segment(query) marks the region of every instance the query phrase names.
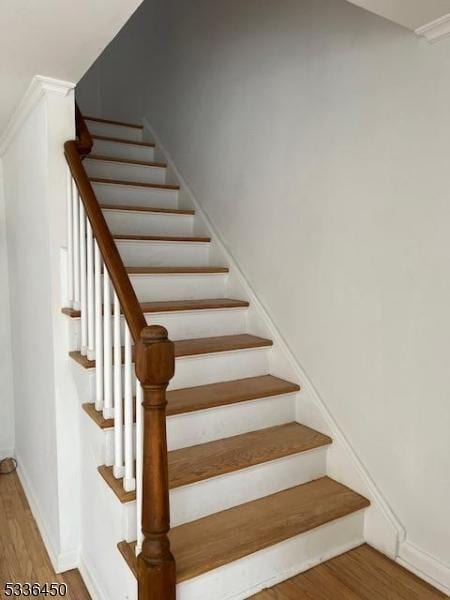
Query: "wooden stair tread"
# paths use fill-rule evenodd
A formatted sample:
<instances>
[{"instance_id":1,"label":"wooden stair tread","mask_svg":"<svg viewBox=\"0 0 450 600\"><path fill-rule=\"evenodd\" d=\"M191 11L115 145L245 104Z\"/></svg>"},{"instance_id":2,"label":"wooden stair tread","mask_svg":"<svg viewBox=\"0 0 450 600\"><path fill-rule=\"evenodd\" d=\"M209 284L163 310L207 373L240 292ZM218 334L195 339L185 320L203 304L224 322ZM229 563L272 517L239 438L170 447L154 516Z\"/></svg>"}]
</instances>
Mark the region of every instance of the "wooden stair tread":
<instances>
[{"instance_id":1,"label":"wooden stair tread","mask_svg":"<svg viewBox=\"0 0 450 600\"><path fill-rule=\"evenodd\" d=\"M196 210L188 209L183 209L165 208L155 207L122 205L102 203L100 206L103 210L113 210L126 211L139 212L162 213L182 215L194 215Z\"/></svg>"},{"instance_id":2,"label":"wooden stair tread","mask_svg":"<svg viewBox=\"0 0 450 600\"><path fill-rule=\"evenodd\" d=\"M211 237L193 236L159 236L145 235L123 234L113 234L113 238L120 241L156 241L179 242L208 243L211 243Z\"/></svg>"},{"instance_id":3,"label":"wooden stair tread","mask_svg":"<svg viewBox=\"0 0 450 600\"><path fill-rule=\"evenodd\" d=\"M143 313L153 313L170 312L215 309L245 308L249 306L249 302L247 301L224 298L217 299L182 300L166 301L154 301L139 303ZM62 309L63 314L75 318L80 317L81 311L67 307Z\"/></svg>"},{"instance_id":4,"label":"wooden stair tread","mask_svg":"<svg viewBox=\"0 0 450 600\"><path fill-rule=\"evenodd\" d=\"M93 140L98 140L114 142L118 143L134 145L152 148L156 147L154 143L138 141L102 135L92 134L91 136Z\"/></svg>"},{"instance_id":5,"label":"wooden stair tread","mask_svg":"<svg viewBox=\"0 0 450 600\"><path fill-rule=\"evenodd\" d=\"M261 376L180 389L167 392L167 416L171 416L191 412L253 400L297 392L301 389L298 385L270 375ZM106 429L114 427L114 419L105 419L101 411L96 411L94 403L86 403L81 406L100 428Z\"/></svg>"},{"instance_id":6,"label":"wooden stair tread","mask_svg":"<svg viewBox=\"0 0 450 600\"><path fill-rule=\"evenodd\" d=\"M278 378L271 375L254 377L175 390L167 392L168 408L168 414L180 414L184 412L209 408L268 397L291 393L299 391L300 387L296 384Z\"/></svg>"},{"instance_id":7,"label":"wooden stair tread","mask_svg":"<svg viewBox=\"0 0 450 600\"><path fill-rule=\"evenodd\" d=\"M120 180L105 178L91 177L90 180L93 183L113 185L118 185L134 187L140 187L156 189L167 190L173 190L177 191L180 189L178 185L170 184L162 184L156 183L140 182L125 180Z\"/></svg>"},{"instance_id":8,"label":"wooden stair tread","mask_svg":"<svg viewBox=\"0 0 450 600\"><path fill-rule=\"evenodd\" d=\"M133 128L138 129L143 129L143 125L129 123L120 121L101 118L88 116L82 116L85 120L103 123L121 126Z\"/></svg>"},{"instance_id":9,"label":"wooden stair tread","mask_svg":"<svg viewBox=\"0 0 450 600\"><path fill-rule=\"evenodd\" d=\"M229 273L229 267L220 267L210 266L196 267L185 266L181 267L159 266L155 267L151 266L147 267L141 266L136 267L130 266L126 266L125 269L130 275L137 274L200 274Z\"/></svg>"},{"instance_id":10,"label":"wooden stair tread","mask_svg":"<svg viewBox=\"0 0 450 600\"><path fill-rule=\"evenodd\" d=\"M294 422L239 435L203 444L169 452L169 476L171 488L179 487L270 461L316 448L331 443L331 438L309 428Z\"/></svg>"},{"instance_id":11,"label":"wooden stair tread","mask_svg":"<svg viewBox=\"0 0 450 600\"><path fill-rule=\"evenodd\" d=\"M175 357L181 358L182 357L213 353L242 350L246 349L268 347L274 343L270 340L249 334L232 335L180 340L174 342L175 348ZM70 351L69 356L78 363L85 368L95 368L95 360L90 360L78 351Z\"/></svg>"},{"instance_id":12,"label":"wooden stair tread","mask_svg":"<svg viewBox=\"0 0 450 600\"><path fill-rule=\"evenodd\" d=\"M367 499L328 477L324 477L319 479L209 516L174 528L169 533L171 548L177 563L177 583L182 582L271 546L368 507L370 503ZM134 552L135 544L122 543L118 545L120 550L133 572L136 573L136 558Z\"/></svg>"},{"instance_id":13,"label":"wooden stair tread","mask_svg":"<svg viewBox=\"0 0 450 600\"><path fill-rule=\"evenodd\" d=\"M287 424L276 426L177 450L168 452L169 476L169 488L173 489L275 460L330 444L332 440L327 436L298 423L293 422ZM123 490L122 480L115 479L111 467L102 466L98 470L122 503L136 500L135 492L127 492Z\"/></svg>"},{"instance_id":14,"label":"wooden stair tread","mask_svg":"<svg viewBox=\"0 0 450 600\"><path fill-rule=\"evenodd\" d=\"M121 163L134 165L141 166L145 166L166 168L167 164L162 162L144 161L140 160L117 157L112 157L107 155L95 154L92 153L88 155L87 159L92 160Z\"/></svg>"}]
</instances>

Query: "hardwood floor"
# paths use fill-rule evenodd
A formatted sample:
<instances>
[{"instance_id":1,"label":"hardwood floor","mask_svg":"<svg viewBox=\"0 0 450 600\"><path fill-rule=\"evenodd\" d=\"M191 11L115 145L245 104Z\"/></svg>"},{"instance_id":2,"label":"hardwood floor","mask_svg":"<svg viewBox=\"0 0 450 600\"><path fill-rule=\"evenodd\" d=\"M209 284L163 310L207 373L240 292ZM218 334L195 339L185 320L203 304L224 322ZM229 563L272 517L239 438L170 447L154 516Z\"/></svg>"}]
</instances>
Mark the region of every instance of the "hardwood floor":
<instances>
[{"instance_id":1,"label":"hardwood floor","mask_svg":"<svg viewBox=\"0 0 450 600\"><path fill-rule=\"evenodd\" d=\"M447 597L367 545L358 548L329 561L276 586L253 596L253 600L441 600ZM77 569L57 576L52 567L16 473L9 475L0 475L0 598L5 600L4 587L6 582L36 582L42 584L49 582L66 583L68 587L67 600L91 600Z\"/></svg>"},{"instance_id":2,"label":"hardwood floor","mask_svg":"<svg viewBox=\"0 0 450 600\"><path fill-rule=\"evenodd\" d=\"M253 596L253 600L435 600L447 598L447 596L436 590L397 564L367 545L364 545L301 574L274 587Z\"/></svg>"},{"instance_id":3,"label":"hardwood floor","mask_svg":"<svg viewBox=\"0 0 450 600\"><path fill-rule=\"evenodd\" d=\"M16 473L8 475L0 475L0 599L6 598L4 591L6 582L23 583L63 583L67 584L68 591L65 597L68 600L90 600L90 596L77 569L57 576L53 569L21 486Z\"/></svg>"}]
</instances>

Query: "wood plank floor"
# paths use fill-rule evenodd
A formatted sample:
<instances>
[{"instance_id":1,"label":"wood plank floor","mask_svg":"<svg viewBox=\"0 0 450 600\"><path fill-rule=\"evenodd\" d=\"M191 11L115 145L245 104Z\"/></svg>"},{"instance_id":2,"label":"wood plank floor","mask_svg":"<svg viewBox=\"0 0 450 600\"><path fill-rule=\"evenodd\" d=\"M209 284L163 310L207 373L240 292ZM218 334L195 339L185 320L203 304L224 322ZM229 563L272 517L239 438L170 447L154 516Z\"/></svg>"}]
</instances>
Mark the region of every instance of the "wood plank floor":
<instances>
[{"instance_id":1,"label":"wood plank floor","mask_svg":"<svg viewBox=\"0 0 450 600\"><path fill-rule=\"evenodd\" d=\"M367 545L358 548L329 561L276 586L254 596L253 600L441 600L447 597ZM0 475L0 599L5 599L4 586L7 581L18 582L37 582L41 584L48 582L66 583L68 588L67 600L91 600L77 569L57 576L52 567L16 473L11 475Z\"/></svg>"},{"instance_id":2,"label":"wood plank floor","mask_svg":"<svg viewBox=\"0 0 450 600\"><path fill-rule=\"evenodd\" d=\"M6 598L4 591L5 582L23 583L27 582L43 584L47 583L65 583L68 587L67 600L90 600L90 596L77 569L56 576L51 564L17 475L16 473L8 475L0 475L0 599Z\"/></svg>"},{"instance_id":3,"label":"wood plank floor","mask_svg":"<svg viewBox=\"0 0 450 600\"><path fill-rule=\"evenodd\" d=\"M447 598L447 596L436 590L397 564L367 545L363 545L355 549L273 587L253 596L253 600L435 600Z\"/></svg>"}]
</instances>

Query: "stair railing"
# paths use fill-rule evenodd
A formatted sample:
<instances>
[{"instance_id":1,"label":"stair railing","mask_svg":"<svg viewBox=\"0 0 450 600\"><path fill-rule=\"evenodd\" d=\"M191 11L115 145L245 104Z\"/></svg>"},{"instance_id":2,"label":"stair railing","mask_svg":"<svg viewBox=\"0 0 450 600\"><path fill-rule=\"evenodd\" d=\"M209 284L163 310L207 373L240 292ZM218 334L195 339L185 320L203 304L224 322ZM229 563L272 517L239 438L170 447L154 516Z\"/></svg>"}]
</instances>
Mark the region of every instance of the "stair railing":
<instances>
[{"instance_id":1,"label":"stair railing","mask_svg":"<svg viewBox=\"0 0 450 600\"><path fill-rule=\"evenodd\" d=\"M175 600L176 568L168 536L170 528L167 442L166 435L166 388L174 373L174 346L163 327L147 323L82 161L91 152L93 141L82 115L76 106L76 125L77 139L64 143L64 151L68 166L67 213L67 294L71 308L80 312L80 340L81 354L89 361L95 361L95 408L103 413L104 419L114 419L114 478L123 479L124 491L136 490L137 516L138 600ZM133 435L134 413L136 417L136 435ZM135 376L132 369L133 356L135 360ZM133 386L136 391L133 399Z\"/></svg>"}]
</instances>

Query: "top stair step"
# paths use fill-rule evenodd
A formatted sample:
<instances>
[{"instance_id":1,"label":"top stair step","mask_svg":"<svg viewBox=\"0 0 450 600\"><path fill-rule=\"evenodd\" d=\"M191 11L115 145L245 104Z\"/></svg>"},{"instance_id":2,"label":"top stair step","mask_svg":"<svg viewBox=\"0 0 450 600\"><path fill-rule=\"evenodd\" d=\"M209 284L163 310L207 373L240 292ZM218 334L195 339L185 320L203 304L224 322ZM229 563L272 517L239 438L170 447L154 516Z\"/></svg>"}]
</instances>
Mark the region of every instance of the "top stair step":
<instances>
[{"instance_id":1,"label":"top stair step","mask_svg":"<svg viewBox=\"0 0 450 600\"><path fill-rule=\"evenodd\" d=\"M174 528L169 533L171 548L177 562L177 584L185 581L311 530L368 507L370 503L367 499L341 484L327 477L323 478L264 497ZM122 542L118 547L135 575L137 563L133 545Z\"/></svg>"}]
</instances>

